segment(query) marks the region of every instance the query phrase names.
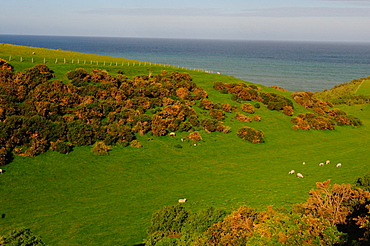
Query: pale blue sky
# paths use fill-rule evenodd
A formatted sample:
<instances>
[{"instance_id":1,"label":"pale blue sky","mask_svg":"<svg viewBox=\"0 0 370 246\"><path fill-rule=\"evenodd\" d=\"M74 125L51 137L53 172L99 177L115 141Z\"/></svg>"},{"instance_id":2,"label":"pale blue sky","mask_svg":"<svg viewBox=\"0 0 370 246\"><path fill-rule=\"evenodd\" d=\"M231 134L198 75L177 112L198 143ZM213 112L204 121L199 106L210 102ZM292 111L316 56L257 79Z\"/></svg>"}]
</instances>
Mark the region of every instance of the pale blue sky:
<instances>
[{"instance_id":1,"label":"pale blue sky","mask_svg":"<svg viewBox=\"0 0 370 246\"><path fill-rule=\"evenodd\" d=\"M370 42L370 0L221 0L188 0L184 1L172 0L137 0L133 1L117 0L92 1L80 0L0 0L0 34L50 35L91 36L127 37L185 38L268 40L336 41L351 41Z\"/></svg>"}]
</instances>

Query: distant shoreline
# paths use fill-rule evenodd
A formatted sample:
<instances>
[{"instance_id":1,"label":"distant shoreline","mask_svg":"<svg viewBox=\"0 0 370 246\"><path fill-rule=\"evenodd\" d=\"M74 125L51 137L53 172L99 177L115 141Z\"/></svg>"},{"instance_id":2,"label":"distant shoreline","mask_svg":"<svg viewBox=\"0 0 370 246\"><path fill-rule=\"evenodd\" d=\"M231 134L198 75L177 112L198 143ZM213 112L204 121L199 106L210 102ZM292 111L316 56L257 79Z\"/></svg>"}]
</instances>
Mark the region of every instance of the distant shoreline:
<instances>
[{"instance_id":1,"label":"distant shoreline","mask_svg":"<svg viewBox=\"0 0 370 246\"><path fill-rule=\"evenodd\" d=\"M68 50L85 53L116 57L162 64L169 64L178 67L218 72L247 81L268 86L278 85L289 91L307 91L314 92L332 88L335 85L350 81L357 78L370 76L370 43L361 43L281 41L226 40L186 39L138 38L62 36L27 35L0 35L0 42L35 47Z\"/></svg>"}]
</instances>

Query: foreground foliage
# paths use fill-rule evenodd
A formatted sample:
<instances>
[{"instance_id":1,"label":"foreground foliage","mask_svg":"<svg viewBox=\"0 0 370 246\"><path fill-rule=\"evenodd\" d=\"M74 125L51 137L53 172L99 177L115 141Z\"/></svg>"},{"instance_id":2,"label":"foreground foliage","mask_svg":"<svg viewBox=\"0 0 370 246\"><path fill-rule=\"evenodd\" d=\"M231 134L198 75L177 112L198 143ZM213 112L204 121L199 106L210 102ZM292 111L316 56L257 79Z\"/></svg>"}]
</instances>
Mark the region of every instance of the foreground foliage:
<instances>
[{"instance_id":1,"label":"foreground foliage","mask_svg":"<svg viewBox=\"0 0 370 246\"><path fill-rule=\"evenodd\" d=\"M367 245L370 241L369 235L370 223L370 192L361 189L349 184L339 184L330 185L330 180L317 183L317 188L310 191L309 198L306 203L294 205L291 212L284 209L276 209L270 206L265 211L258 211L250 207L242 206L227 216L225 212L209 209L207 213L191 213L182 205L166 206L152 216L151 225L148 230L147 245L233 245L238 246L249 245ZM187 230L191 224L194 230Z\"/></svg>"}]
</instances>

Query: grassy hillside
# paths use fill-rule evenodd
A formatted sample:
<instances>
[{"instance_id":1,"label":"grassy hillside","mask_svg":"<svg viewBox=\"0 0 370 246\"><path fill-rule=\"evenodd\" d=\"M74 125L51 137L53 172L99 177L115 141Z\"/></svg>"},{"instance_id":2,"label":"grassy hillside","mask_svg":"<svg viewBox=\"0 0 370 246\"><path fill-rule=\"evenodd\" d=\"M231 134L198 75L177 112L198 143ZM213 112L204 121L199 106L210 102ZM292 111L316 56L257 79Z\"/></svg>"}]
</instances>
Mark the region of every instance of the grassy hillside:
<instances>
[{"instance_id":1,"label":"grassy hillside","mask_svg":"<svg viewBox=\"0 0 370 246\"><path fill-rule=\"evenodd\" d=\"M309 190L315 187L315 183L330 179L335 183L352 183L370 170L368 149L370 136L370 105L341 105L337 107L363 120L363 126L354 128L349 126L337 127L332 131L293 131L290 117L279 112L269 110L263 105L255 112L263 119L259 122L244 123L235 119L235 112L226 114L225 125L232 127L230 134L200 132L204 139L195 146L190 142L180 142L187 133L179 133L174 137L164 136L158 137L136 135L144 148L114 146L108 156L96 156L91 153L92 146L79 147L66 156L50 150L36 157L16 157L12 163L2 167L6 172L0 175L0 215L0 235L12 229L22 227L30 228L50 245L138 245L146 236L146 229L150 222L151 214L166 205L176 204L179 198L187 198L186 207L194 211L212 206L232 210L244 204L261 209L269 205L286 206L305 201ZM208 92L210 101L226 102L232 105L240 105L231 99L231 94L222 94L212 88L214 82L237 83L244 81L227 76L180 69L161 65L116 58L65 51L41 49L0 44L0 58L9 60L17 72L46 61L46 65L55 72L55 78L67 82L66 73L79 67L89 70L96 68L106 69L110 74L116 74L120 70L129 77L142 74L158 74L161 70L174 71L187 71L192 77L194 82ZM245 125L262 130L265 134L265 143L254 144L241 140L236 134L236 130ZM289 97L291 92L284 92L258 85L263 91L279 93ZM294 102L295 115L309 111ZM304 174L303 180L287 173L292 169ZM332 164L319 167L319 163L330 159ZM334 163L342 162L342 168L336 168ZM174 148L179 143L184 148Z\"/></svg>"}]
</instances>

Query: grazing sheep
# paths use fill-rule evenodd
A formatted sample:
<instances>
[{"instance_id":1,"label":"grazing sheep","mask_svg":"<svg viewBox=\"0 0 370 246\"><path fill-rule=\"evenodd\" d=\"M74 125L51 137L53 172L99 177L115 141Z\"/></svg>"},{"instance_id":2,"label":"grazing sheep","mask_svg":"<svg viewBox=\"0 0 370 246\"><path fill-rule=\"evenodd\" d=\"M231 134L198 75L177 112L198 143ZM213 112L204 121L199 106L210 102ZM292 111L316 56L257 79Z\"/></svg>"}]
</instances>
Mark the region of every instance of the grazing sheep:
<instances>
[{"instance_id":1,"label":"grazing sheep","mask_svg":"<svg viewBox=\"0 0 370 246\"><path fill-rule=\"evenodd\" d=\"M288 173L290 174L294 174L295 172L295 170L292 170Z\"/></svg>"},{"instance_id":2,"label":"grazing sheep","mask_svg":"<svg viewBox=\"0 0 370 246\"><path fill-rule=\"evenodd\" d=\"M3 173L3 169L0 169L0 173Z\"/></svg>"},{"instance_id":3,"label":"grazing sheep","mask_svg":"<svg viewBox=\"0 0 370 246\"><path fill-rule=\"evenodd\" d=\"M172 132L168 135L172 137L177 135L176 134L175 132L174 132Z\"/></svg>"},{"instance_id":4,"label":"grazing sheep","mask_svg":"<svg viewBox=\"0 0 370 246\"><path fill-rule=\"evenodd\" d=\"M305 165L307 163L304 162L301 164Z\"/></svg>"},{"instance_id":5,"label":"grazing sheep","mask_svg":"<svg viewBox=\"0 0 370 246\"><path fill-rule=\"evenodd\" d=\"M323 166L324 164L325 163L320 163L319 166Z\"/></svg>"},{"instance_id":6,"label":"grazing sheep","mask_svg":"<svg viewBox=\"0 0 370 246\"><path fill-rule=\"evenodd\" d=\"M341 165L343 164L339 163L335 166L337 167L341 167Z\"/></svg>"},{"instance_id":7,"label":"grazing sheep","mask_svg":"<svg viewBox=\"0 0 370 246\"><path fill-rule=\"evenodd\" d=\"M299 178L303 178L303 175L301 173L297 173L296 176Z\"/></svg>"},{"instance_id":8,"label":"grazing sheep","mask_svg":"<svg viewBox=\"0 0 370 246\"><path fill-rule=\"evenodd\" d=\"M324 163L326 164L330 164L330 160L328 160Z\"/></svg>"},{"instance_id":9,"label":"grazing sheep","mask_svg":"<svg viewBox=\"0 0 370 246\"><path fill-rule=\"evenodd\" d=\"M180 203L184 203L188 200L185 198L183 199L179 199L178 202Z\"/></svg>"}]
</instances>

